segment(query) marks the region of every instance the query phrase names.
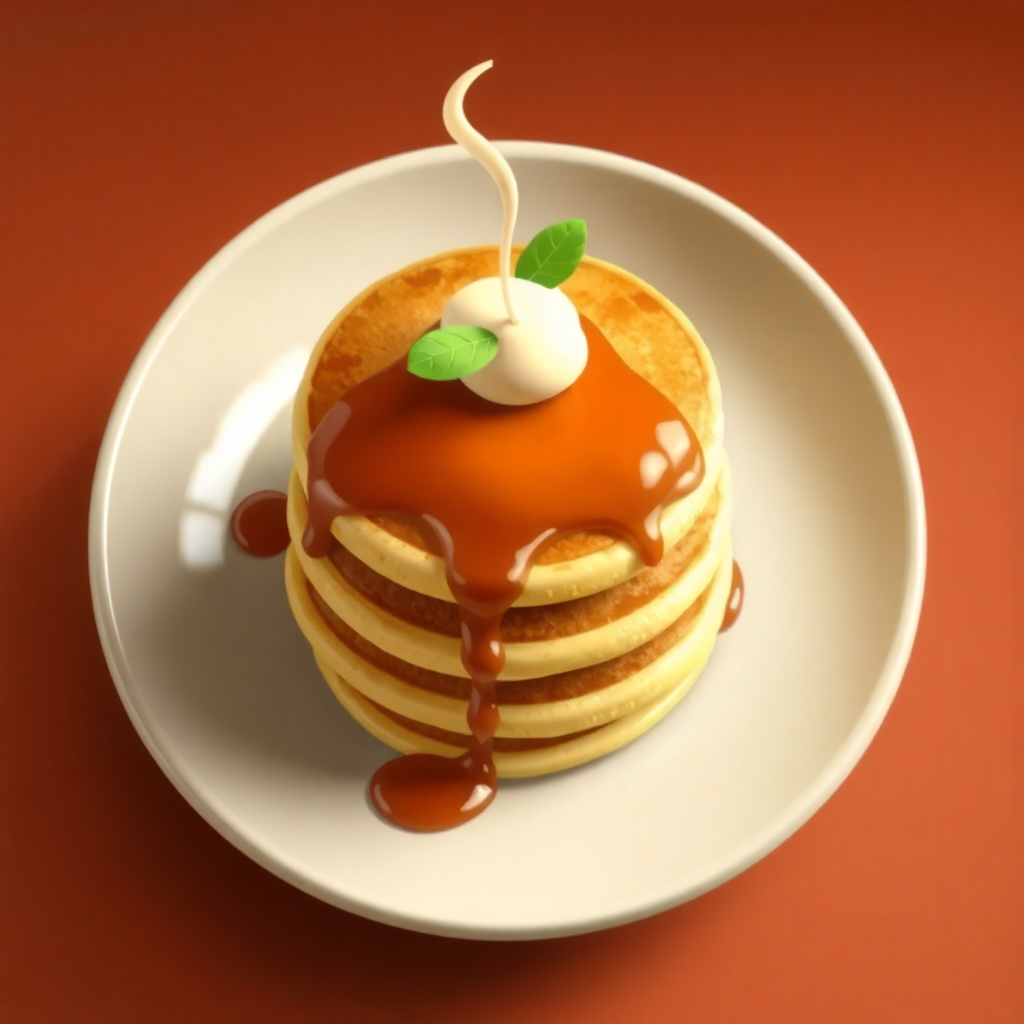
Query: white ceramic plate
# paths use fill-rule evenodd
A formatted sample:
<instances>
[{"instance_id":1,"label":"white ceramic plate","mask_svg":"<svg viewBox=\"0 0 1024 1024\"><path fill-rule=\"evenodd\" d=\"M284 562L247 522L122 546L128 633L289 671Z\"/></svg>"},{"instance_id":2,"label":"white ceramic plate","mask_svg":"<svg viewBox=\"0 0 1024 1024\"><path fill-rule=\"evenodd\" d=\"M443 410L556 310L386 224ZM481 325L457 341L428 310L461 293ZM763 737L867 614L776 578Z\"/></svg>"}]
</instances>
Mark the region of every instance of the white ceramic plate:
<instances>
[{"instance_id":1,"label":"white ceramic plate","mask_svg":"<svg viewBox=\"0 0 1024 1024\"><path fill-rule=\"evenodd\" d=\"M720 368L735 493L734 547L747 579L746 607L690 696L653 731L615 756L555 777L505 785L492 809L465 827L430 836L408 834L383 824L366 804L366 781L390 751L356 727L325 686L285 603L281 559L247 559L226 542L226 519L235 501L257 488L284 488L289 471L288 406L308 351L334 313L365 285L408 262L446 249L497 241L501 209L489 177L454 146L401 155L342 175L295 197L251 226L208 263L167 310L138 355L113 412L98 463L91 510L90 563L96 617L110 669L128 713L151 753L191 805L228 840L274 873L317 897L370 918L428 932L486 938L527 938L584 932L633 920L681 903L731 878L781 843L829 797L866 749L894 696L911 648L923 592L925 541L923 496L911 436L892 386L856 321L810 267L753 218L698 186L645 164L600 152L540 143L503 144L521 186L518 241L567 216L587 219L591 252L647 279L688 312Z\"/></svg>"}]
</instances>

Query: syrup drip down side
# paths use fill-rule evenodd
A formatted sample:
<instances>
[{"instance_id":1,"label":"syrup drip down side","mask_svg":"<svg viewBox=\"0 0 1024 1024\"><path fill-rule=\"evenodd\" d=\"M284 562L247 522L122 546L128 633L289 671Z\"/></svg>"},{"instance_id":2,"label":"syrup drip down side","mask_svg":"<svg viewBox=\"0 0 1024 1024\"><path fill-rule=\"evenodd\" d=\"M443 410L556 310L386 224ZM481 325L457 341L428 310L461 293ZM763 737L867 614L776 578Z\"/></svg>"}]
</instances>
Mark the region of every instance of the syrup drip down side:
<instances>
[{"instance_id":1,"label":"syrup drip down side","mask_svg":"<svg viewBox=\"0 0 1024 1024\"><path fill-rule=\"evenodd\" d=\"M745 586L743 574L738 563L734 560L732 564L732 574L729 594L724 615L719 631L724 632L730 629L735 623L739 616L742 609L745 593Z\"/></svg>"}]
</instances>

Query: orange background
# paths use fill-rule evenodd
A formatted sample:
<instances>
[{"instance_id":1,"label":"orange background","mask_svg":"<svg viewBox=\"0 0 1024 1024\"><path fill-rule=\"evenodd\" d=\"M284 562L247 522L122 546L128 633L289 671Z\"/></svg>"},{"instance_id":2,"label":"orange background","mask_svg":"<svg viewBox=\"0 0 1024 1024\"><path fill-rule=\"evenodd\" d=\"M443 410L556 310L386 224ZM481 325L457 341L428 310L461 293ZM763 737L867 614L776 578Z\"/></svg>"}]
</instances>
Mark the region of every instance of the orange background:
<instances>
[{"instance_id":1,"label":"orange background","mask_svg":"<svg viewBox=\"0 0 1024 1024\"><path fill-rule=\"evenodd\" d=\"M704 1022L1006 1022L1024 1020L1021 643L1021 394L1024 315L1024 17L1020 3L572 2L358 2L170 0L21 3L0 6L0 288L0 566L2 822L0 826L0 1021L191 1021ZM290 889L220 839L177 795L136 737L109 678L93 623L85 557L90 479L107 415L135 352L172 298L213 253L256 217L306 186L372 159L445 141L439 107L446 88L467 66L493 56L501 73L474 93L473 118L489 136L574 142L645 159L700 182L746 209L792 244L836 289L871 337L902 398L920 453L929 512L929 579L917 646L891 713L861 764L821 812L781 848L740 877L683 908L611 932L551 942L491 945L424 937L365 922Z\"/></svg>"}]
</instances>

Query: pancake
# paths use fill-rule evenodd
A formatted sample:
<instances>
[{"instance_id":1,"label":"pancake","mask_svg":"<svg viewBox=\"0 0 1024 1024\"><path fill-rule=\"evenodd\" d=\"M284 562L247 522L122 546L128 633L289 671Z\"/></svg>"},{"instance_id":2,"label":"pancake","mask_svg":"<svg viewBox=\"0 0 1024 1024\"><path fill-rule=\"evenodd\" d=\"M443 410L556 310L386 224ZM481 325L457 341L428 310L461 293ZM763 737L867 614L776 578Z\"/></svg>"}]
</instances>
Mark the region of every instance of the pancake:
<instances>
[{"instance_id":1,"label":"pancake","mask_svg":"<svg viewBox=\"0 0 1024 1024\"><path fill-rule=\"evenodd\" d=\"M687 693L709 658L729 602L732 585L731 482L722 440L721 396L714 365L697 332L682 313L649 285L613 265L586 256L561 289L631 368L660 390L685 419L701 446L704 471L698 486L660 512L664 554L658 563L646 567L634 546L612 531L586 530L560 536L535 559L519 597L500 620L500 642L505 659L494 690L499 716L493 742L493 764L499 776L524 777L559 771L610 753L651 728ZM309 519L307 449L313 432L345 392L402 358L414 341L438 321L448 296L469 283L498 272L497 249L484 247L447 253L417 262L365 289L327 327L310 359L294 404L292 431L295 466L286 503L290 538L284 578L291 609L332 692L358 723L397 751L459 756L471 742L467 713L472 687L464 659L462 619L446 578L446 564L432 534L410 517L338 515L330 525L331 546L326 555L312 557L302 543Z\"/></svg>"},{"instance_id":2,"label":"pancake","mask_svg":"<svg viewBox=\"0 0 1024 1024\"><path fill-rule=\"evenodd\" d=\"M689 531L668 551L660 564L591 595L542 607L543 617L531 615L533 629L514 633L519 609L510 609L501 625L506 657L502 680L526 679L591 665L616 657L650 640L683 614L708 584L722 562L724 548L728 542L729 505L725 490L729 476L723 471L713 496ZM426 597L394 584L388 589L390 608L370 599L327 558L313 559L300 544L306 520L304 495L293 476L288 509L292 548L304 574L331 610L351 628L382 649L414 665L446 674L469 676L462 663L457 612L453 604ZM444 632L422 623L431 609L428 601L446 605L454 627ZM625 591L627 600L615 601L613 596ZM379 571L370 566L364 576Z\"/></svg>"},{"instance_id":3,"label":"pancake","mask_svg":"<svg viewBox=\"0 0 1024 1024\"><path fill-rule=\"evenodd\" d=\"M624 655L600 663L529 680L527 686L501 680L498 689L499 718L498 738L561 737L596 728L632 713L663 696L706 662L723 617L731 582L731 551L727 550L712 581L684 613L661 634ZM353 642L353 635L336 629L326 606L317 600L292 547L286 561L286 586L293 614L314 651L319 665L343 682L373 704L413 722L467 736L468 683L460 687L462 679L437 673L410 671L410 665L365 643Z\"/></svg>"},{"instance_id":4,"label":"pancake","mask_svg":"<svg viewBox=\"0 0 1024 1024\"><path fill-rule=\"evenodd\" d=\"M665 510L660 525L668 547L674 546L692 524L710 496L721 469L723 428L720 387L711 357L692 324L682 312L650 286L625 270L587 256L561 288L583 315L595 322L624 361L661 391L677 407L692 428L704 452L705 476L697 489ZM481 247L442 254L415 263L368 287L340 312L323 334L310 359L294 404L292 436L296 470L305 489L307 443L333 401L351 387L402 357L415 339L439 320L446 298L469 282L498 272L497 248ZM561 538L537 558L517 605L551 604L591 594L628 579L644 567L634 547L613 533L589 530ZM331 532L347 550L398 584L419 593L452 601L442 558L431 550L430 541L407 520L391 516L335 518Z\"/></svg>"},{"instance_id":5,"label":"pancake","mask_svg":"<svg viewBox=\"0 0 1024 1024\"><path fill-rule=\"evenodd\" d=\"M496 749L492 758L498 775L503 778L522 778L550 774L578 766L613 752L631 742L657 724L686 694L696 681L703 667L703 662L658 698L604 727L578 735L553 745L512 751ZM430 753L446 757L457 757L464 748L424 735L385 713L348 684L318 658L320 670L340 703L362 727L401 754ZM705 653L705 661L710 652L710 647Z\"/></svg>"}]
</instances>

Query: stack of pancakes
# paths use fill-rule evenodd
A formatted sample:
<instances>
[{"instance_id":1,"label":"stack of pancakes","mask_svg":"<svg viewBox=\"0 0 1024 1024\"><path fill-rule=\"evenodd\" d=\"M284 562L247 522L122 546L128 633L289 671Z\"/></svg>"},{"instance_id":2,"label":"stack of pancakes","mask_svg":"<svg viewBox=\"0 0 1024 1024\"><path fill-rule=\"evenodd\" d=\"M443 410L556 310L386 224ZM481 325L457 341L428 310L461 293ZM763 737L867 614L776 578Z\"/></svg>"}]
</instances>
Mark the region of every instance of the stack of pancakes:
<instances>
[{"instance_id":1,"label":"stack of pancakes","mask_svg":"<svg viewBox=\"0 0 1024 1024\"><path fill-rule=\"evenodd\" d=\"M653 288L618 267L587 257L561 288L608 339L624 360L672 401L693 428L704 452L705 474L699 487L662 514L665 555L658 565L646 568L631 545L614 534L591 531L564 536L543 552L531 570L522 596L503 618L501 631L508 661L498 681L500 723L494 744L494 764L501 777L533 776L578 765L619 748L651 727L687 693L711 654L731 591L730 485L723 445L720 387L709 354L687 318ZM321 672L344 707L370 732L400 752L462 753L470 736L466 720L470 681L461 661L459 616L432 535L409 518L341 516L331 526L337 545L326 558L310 558L300 543L307 520L306 450L312 432L328 410L354 384L405 356L412 343L438 321L447 298L470 282L499 272L496 247L451 252L416 263L371 286L346 306L325 331L313 353L295 402L292 433L295 461L287 502L291 543L286 560L286 586L294 617L311 645Z\"/></svg>"}]
</instances>

